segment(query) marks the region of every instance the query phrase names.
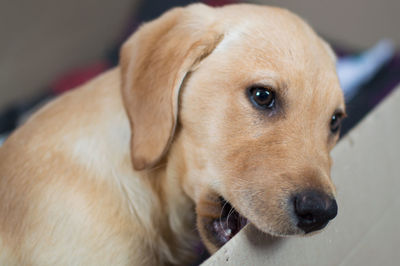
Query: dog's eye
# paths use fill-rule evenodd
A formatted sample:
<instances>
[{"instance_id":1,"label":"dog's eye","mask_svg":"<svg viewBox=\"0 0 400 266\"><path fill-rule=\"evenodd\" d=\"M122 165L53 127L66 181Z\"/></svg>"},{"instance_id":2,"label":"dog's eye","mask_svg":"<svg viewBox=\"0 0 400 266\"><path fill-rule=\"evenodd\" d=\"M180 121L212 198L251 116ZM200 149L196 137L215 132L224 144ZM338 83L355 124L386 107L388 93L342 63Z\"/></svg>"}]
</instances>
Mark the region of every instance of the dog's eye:
<instances>
[{"instance_id":1,"label":"dog's eye","mask_svg":"<svg viewBox=\"0 0 400 266\"><path fill-rule=\"evenodd\" d=\"M335 134L339 131L341 127L341 123L344 116L343 113L337 112L332 115L330 123L330 129L333 134Z\"/></svg>"},{"instance_id":2,"label":"dog's eye","mask_svg":"<svg viewBox=\"0 0 400 266\"><path fill-rule=\"evenodd\" d=\"M258 107L260 107L264 109L271 109L274 107L275 103L275 94L270 88L255 86L256 87L251 87L249 90L250 97L252 102Z\"/></svg>"}]
</instances>

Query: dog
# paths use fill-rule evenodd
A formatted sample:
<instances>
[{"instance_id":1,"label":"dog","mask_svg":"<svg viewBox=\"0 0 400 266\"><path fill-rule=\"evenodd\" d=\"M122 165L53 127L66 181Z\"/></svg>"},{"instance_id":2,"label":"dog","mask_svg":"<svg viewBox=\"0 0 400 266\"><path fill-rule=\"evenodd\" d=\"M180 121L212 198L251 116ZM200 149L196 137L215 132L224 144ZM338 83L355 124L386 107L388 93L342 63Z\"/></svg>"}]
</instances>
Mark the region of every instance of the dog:
<instances>
[{"instance_id":1,"label":"dog","mask_svg":"<svg viewBox=\"0 0 400 266\"><path fill-rule=\"evenodd\" d=\"M200 238L211 254L233 237L245 224L250 223L264 233L277 236L304 235L319 231L336 216L335 187L330 177L331 159L329 154L338 139L341 121L345 115L345 104L335 69L335 56L330 47L299 17L284 9L243 4L214 8L201 4L195 4L182 8L172 9L157 19L143 25L122 45L119 65L91 81L45 105L7 139L0 150L0 265L176 265L188 263L194 256L194 246Z\"/></svg>"}]
</instances>

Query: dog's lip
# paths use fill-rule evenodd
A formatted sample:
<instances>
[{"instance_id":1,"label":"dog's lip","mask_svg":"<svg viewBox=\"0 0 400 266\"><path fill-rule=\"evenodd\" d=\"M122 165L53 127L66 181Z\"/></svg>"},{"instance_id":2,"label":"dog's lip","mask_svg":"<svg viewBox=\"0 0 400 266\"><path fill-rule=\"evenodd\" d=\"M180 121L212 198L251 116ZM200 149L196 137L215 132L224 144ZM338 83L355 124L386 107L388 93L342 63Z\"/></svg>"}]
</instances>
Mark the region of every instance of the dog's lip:
<instances>
[{"instance_id":1,"label":"dog's lip","mask_svg":"<svg viewBox=\"0 0 400 266\"><path fill-rule=\"evenodd\" d=\"M221 209L219 217L207 220L205 227L208 232L208 235L211 239L210 240L219 247L220 247L227 243L231 239L242 229L248 224L248 219L240 214L227 200L220 196L218 199Z\"/></svg>"}]
</instances>

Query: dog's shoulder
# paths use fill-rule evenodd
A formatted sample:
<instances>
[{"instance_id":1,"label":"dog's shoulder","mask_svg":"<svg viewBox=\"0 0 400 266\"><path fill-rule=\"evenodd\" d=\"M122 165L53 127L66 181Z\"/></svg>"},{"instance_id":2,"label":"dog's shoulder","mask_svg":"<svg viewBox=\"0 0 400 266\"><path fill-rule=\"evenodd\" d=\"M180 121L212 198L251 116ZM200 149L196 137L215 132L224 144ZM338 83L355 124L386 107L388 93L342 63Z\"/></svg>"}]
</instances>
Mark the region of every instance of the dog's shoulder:
<instances>
[{"instance_id":1,"label":"dog's shoulder","mask_svg":"<svg viewBox=\"0 0 400 266\"><path fill-rule=\"evenodd\" d=\"M0 236L1 248L0 256L18 258L18 254L29 254L38 261L42 258L58 258L62 261L68 253L78 246L85 248L85 254L100 254L94 248L100 243L107 243L114 248L101 247L121 254L131 254L130 249L138 248L127 235L142 231L138 222L130 217L128 201L137 201L137 199L127 199L126 193L135 194L124 191L125 187L133 187L141 191L143 197L143 185L131 167L129 149L130 127L121 100L118 67L87 83L81 87L67 93L45 105L8 138L0 150ZM47 254L50 242L54 244L51 248L53 255ZM58 241L55 237L63 239L68 242ZM109 257L102 253L104 261ZM126 260L133 259L127 255ZM11 255L5 254L8 249Z\"/></svg>"}]
</instances>

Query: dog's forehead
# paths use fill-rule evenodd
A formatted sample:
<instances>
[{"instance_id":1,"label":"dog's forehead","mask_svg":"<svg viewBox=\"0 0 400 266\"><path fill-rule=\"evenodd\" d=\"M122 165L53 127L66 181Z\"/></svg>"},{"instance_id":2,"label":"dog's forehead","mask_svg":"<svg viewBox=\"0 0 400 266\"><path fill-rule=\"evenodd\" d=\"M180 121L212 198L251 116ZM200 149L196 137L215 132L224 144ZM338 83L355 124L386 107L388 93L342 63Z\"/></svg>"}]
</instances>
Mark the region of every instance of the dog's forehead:
<instances>
[{"instance_id":1,"label":"dog's forehead","mask_svg":"<svg viewBox=\"0 0 400 266\"><path fill-rule=\"evenodd\" d=\"M233 48L238 53L255 56L259 59L264 59L264 63L285 64L293 64L294 61L300 66L306 67L306 64L315 65L323 61L328 62L331 67L334 61L330 48L326 46L318 36L307 23L292 13L286 10L278 8L260 7L251 7L252 11L259 11L257 12L249 12L243 15L239 18L234 18L235 12L229 12L229 16L225 19L219 20L223 27L224 37L218 46L216 51L228 48ZM238 11L234 8L233 11Z\"/></svg>"},{"instance_id":2,"label":"dog's forehead","mask_svg":"<svg viewBox=\"0 0 400 266\"><path fill-rule=\"evenodd\" d=\"M288 39L298 38L302 35L308 37L302 41L310 42L310 37L314 38L316 37L315 33L307 23L295 14L287 10L279 8L259 6L236 5L231 7L228 9L222 9L223 13L220 14L216 13L216 19L221 26L223 27L225 32L234 32L239 31L243 34L247 34L247 37L255 36L255 38L274 39L274 42L284 42Z\"/></svg>"},{"instance_id":3,"label":"dog's forehead","mask_svg":"<svg viewBox=\"0 0 400 266\"><path fill-rule=\"evenodd\" d=\"M218 61L237 66L236 71L247 72L243 75L259 76L261 81L265 77L273 77L277 83L286 83L280 87L295 88L305 88L296 92L309 93L312 98L318 96L328 98L321 101L328 102L339 107L343 105L340 87L335 68L335 59L331 49L311 28L307 23L289 11L280 8L260 7L248 7L252 12L248 12L239 18L232 19L239 14L237 9L232 9L224 23L225 31L223 39L214 51L217 55Z\"/></svg>"}]
</instances>

